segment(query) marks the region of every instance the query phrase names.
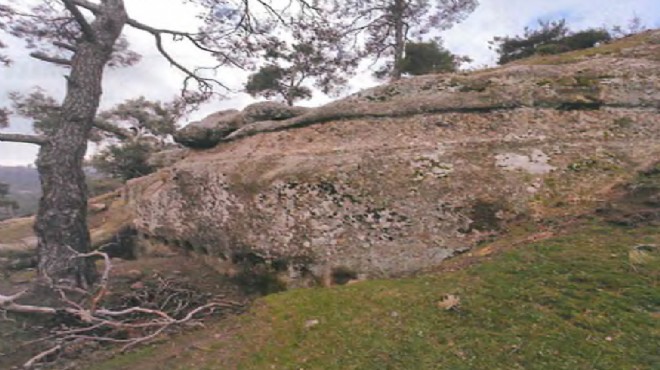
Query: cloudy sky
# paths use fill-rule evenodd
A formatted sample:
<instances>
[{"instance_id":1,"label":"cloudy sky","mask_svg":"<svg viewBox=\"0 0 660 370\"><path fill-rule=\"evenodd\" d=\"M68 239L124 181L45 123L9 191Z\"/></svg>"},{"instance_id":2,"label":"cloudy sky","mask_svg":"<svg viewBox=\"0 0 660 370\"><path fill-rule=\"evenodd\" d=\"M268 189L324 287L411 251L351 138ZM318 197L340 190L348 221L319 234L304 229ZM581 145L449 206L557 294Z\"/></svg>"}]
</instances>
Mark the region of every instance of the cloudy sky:
<instances>
[{"instance_id":1,"label":"cloudy sky","mask_svg":"<svg viewBox=\"0 0 660 370\"><path fill-rule=\"evenodd\" d=\"M466 21L443 33L446 47L456 54L467 55L474 59L473 66L494 65L496 57L488 48L488 41L495 36L520 34L525 26L535 25L538 19L554 20L566 18L571 29L577 30L590 27L624 25L637 14L649 28L660 28L660 1L656 0L481 0L481 5ZM143 96L152 99L169 99L179 92L182 76L162 59L153 46L153 39L148 35L128 28L126 33L135 50L143 55L143 61L135 67L111 71L106 75L102 105L108 107L128 98ZM9 53L16 63L10 68L0 68L0 106L8 105L6 96L9 91L25 91L38 84L54 96L62 98L65 70L31 59L19 40L8 40L10 45ZM130 17L154 26L188 31L196 29L195 10L182 4L181 0L125 0ZM33 163L36 155L36 147L22 144L0 143L0 165L23 165ZM231 108L239 109L255 100L244 94L236 92L228 94L226 99L210 103L192 116L191 120L198 119L214 111ZM208 56L180 43L171 43L170 48L177 59L193 67L201 64L212 65ZM246 79L246 74L232 70L219 72L217 78L238 91ZM375 84L366 70L352 81L351 91L355 91ZM5 132L30 132L30 123L16 118ZM315 106L326 102L331 99L320 94L301 105ZM0 3L13 2L17 0L0 0Z\"/></svg>"}]
</instances>

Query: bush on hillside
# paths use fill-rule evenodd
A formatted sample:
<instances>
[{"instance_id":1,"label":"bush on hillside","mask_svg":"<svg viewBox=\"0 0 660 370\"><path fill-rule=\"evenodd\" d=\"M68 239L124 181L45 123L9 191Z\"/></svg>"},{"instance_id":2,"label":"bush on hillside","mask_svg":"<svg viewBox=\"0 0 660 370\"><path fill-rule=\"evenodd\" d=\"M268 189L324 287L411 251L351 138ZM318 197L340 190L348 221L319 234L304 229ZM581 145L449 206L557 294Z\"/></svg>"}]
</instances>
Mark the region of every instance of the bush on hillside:
<instances>
[{"instance_id":1,"label":"bush on hillside","mask_svg":"<svg viewBox=\"0 0 660 370\"><path fill-rule=\"evenodd\" d=\"M502 64L539 54L544 55L557 54L570 51L584 49L592 47L598 43L610 41L612 38L610 34L607 30L594 28L576 32L571 32L566 25L565 19L560 21L548 22L539 21L539 28L534 30L526 27L523 35L496 37L490 42L491 46L499 55L498 63Z\"/></svg>"},{"instance_id":2,"label":"bush on hillside","mask_svg":"<svg viewBox=\"0 0 660 370\"><path fill-rule=\"evenodd\" d=\"M453 54L448 50L444 48L435 41L430 42L408 43L405 48L405 56L401 63L401 72L412 75L420 75L436 73L451 72L456 71L463 59Z\"/></svg>"}]
</instances>

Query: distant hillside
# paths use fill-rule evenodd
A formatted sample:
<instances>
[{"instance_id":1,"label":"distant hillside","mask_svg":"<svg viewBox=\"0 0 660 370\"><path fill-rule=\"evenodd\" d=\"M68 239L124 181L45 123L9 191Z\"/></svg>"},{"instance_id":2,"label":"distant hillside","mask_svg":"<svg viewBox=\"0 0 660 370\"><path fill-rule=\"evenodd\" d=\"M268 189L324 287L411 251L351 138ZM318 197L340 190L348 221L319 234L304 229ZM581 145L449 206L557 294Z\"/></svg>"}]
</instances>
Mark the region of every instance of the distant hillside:
<instances>
[{"instance_id":1,"label":"distant hillside","mask_svg":"<svg viewBox=\"0 0 660 370\"><path fill-rule=\"evenodd\" d=\"M9 183L14 191L26 192L40 192L40 184L37 170L33 167L12 167L0 166L0 182Z\"/></svg>"},{"instance_id":2,"label":"distant hillside","mask_svg":"<svg viewBox=\"0 0 660 370\"><path fill-rule=\"evenodd\" d=\"M36 211L41 193L40 184L37 170L33 167L10 167L0 166L0 182L9 184L11 197L19 203L20 208L17 215L24 216L32 214Z\"/></svg>"},{"instance_id":3,"label":"distant hillside","mask_svg":"<svg viewBox=\"0 0 660 370\"><path fill-rule=\"evenodd\" d=\"M6 183L10 185L10 195L12 199L18 202L20 208L16 214L17 217L29 216L36 213L41 192L41 187L37 169L35 167L19 166L0 166L0 183ZM96 196L113 190L120 186L121 182L117 180L110 179L99 173L94 169L86 166L85 170L87 177L92 182L88 182L90 196ZM0 221L8 216L0 213Z\"/></svg>"}]
</instances>

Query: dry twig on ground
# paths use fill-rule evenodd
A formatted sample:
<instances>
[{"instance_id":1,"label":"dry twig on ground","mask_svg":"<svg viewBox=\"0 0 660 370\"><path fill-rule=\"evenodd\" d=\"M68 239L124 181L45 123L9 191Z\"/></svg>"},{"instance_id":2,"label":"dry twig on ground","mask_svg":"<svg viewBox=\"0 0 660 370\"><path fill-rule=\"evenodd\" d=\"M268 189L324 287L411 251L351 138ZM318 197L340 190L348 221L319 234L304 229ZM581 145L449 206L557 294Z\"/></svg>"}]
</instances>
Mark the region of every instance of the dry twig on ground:
<instances>
[{"instance_id":1,"label":"dry twig on ground","mask_svg":"<svg viewBox=\"0 0 660 370\"><path fill-rule=\"evenodd\" d=\"M24 291L8 296L0 295L0 312L57 316L62 317L67 324L51 332L50 335L33 342L50 342L52 346L36 355L24 364L24 368L31 368L57 355L70 346L87 342L124 344L120 352L126 351L138 345L151 341L174 328L196 323L201 316L208 316L220 310L226 310L236 312L244 307L245 303L216 299L211 295L197 292L184 286L179 286L172 281L158 277L156 286L144 288L140 296L137 292L125 297L122 307L111 309L102 306L109 292L108 286L112 269L112 261L106 253L97 251L86 254L77 254L72 258L103 258L105 262L104 271L94 291L86 292L79 303L68 297L71 290L64 287L52 287L60 296L61 307L38 306L21 304L16 302L29 293ZM77 294L81 291L73 289Z\"/></svg>"}]
</instances>

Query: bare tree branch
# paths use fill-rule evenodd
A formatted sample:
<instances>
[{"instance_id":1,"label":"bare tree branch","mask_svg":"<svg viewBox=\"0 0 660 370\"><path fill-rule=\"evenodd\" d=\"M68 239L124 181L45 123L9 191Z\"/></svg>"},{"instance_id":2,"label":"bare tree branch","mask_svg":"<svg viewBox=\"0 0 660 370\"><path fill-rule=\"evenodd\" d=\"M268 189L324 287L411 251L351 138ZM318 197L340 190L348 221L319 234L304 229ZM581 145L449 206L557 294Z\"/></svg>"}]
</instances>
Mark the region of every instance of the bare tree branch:
<instances>
[{"instance_id":1,"label":"bare tree branch","mask_svg":"<svg viewBox=\"0 0 660 370\"><path fill-rule=\"evenodd\" d=\"M39 60L55 64L70 67L71 65L71 61L67 59L56 57L50 56L42 52L34 52L29 55L32 57Z\"/></svg>"},{"instance_id":2,"label":"bare tree branch","mask_svg":"<svg viewBox=\"0 0 660 370\"><path fill-rule=\"evenodd\" d=\"M96 42L96 36L92 28L76 5L74 1L70 0L62 0L67 10L72 14L76 21L80 26L84 36L88 41L93 43Z\"/></svg>"},{"instance_id":3,"label":"bare tree branch","mask_svg":"<svg viewBox=\"0 0 660 370\"><path fill-rule=\"evenodd\" d=\"M53 44L55 46L68 50L72 52L76 52L77 50L77 48L73 45L64 42L58 41L54 41Z\"/></svg>"},{"instance_id":4,"label":"bare tree branch","mask_svg":"<svg viewBox=\"0 0 660 370\"><path fill-rule=\"evenodd\" d=\"M110 133L116 136L121 139L127 139L132 137L135 135L131 131L102 120L95 120L93 124L97 129Z\"/></svg>"},{"instance_id":5,"label":"bare tree branch","mask_svg":"<svg viewBox=\"0 0 660 370\"><path fill-rule=\"evenodd\" d=\"M193 80L198 83L203 93L209 93L213 90L211 85L216 85L226 90L231 89L216 79L202 77L176 60L165 48L163 42L162 35L171 35L175 37L188 39L196 47L204 51L223 56L228 61L236 66L241 66L236 62L227 54L221 51L213 50L206 47L194 38L194 34L185 32L165 29L158 29L145 24L133 19L129 18L126 24L134 28L151 34L154 38L156 43L156 47L159 52L170 64L184 73L186 77L186 81ZM92 12L98 12L101 10L99 6L86 0L67 0Z\"/></svg>"},{"instance_id":6,"label":"bare tree branch","mask_svg":"<svg viewBox=\"0 0 660 370\"><path fill-rule=\"evenodd\" d=\"M12 303L23 296L28 292L24 290L20 292L13 295L9 296L0 295L0 308L3 308Z\"/></svg>"},{"instance_id":7,"label":"bare tree branch","mask_svg":"<svg viewBox=\"0 0 660 370\"><path fill-rule=\"evenodd\" d=\"M201 50L209 52L215 55L220 55L228 62L237 67L242 68L241 64L236 61L228 54L222 51L210 49L197 40L194 33L185 32L167 29L161 29L152 27L133 19L129 18L126 23L133 28L149 33L154 37L157 49L162 56L173 66L178 69L186 75L186 80L195 80L205 92L211 91L214 84L227 90L231 90L227 86L215 79L201 77L194 71L186 67L177 61L165 48L163 44L163 35L170 35L174 37L186 39L192 43L193 45ZM69 0L69 1L90 11L95 12L101 11L99 5L90 2L86 0Z\"/></svg>"},{"instance_id":8,"label":"bare tree branch","mask_svg":"<svg viewBox=\"0 0 660 370\"><path fill-rule=\"evenodd\" d=\"M34 313L52 315L56 314L57 312L56 308L38 306L24 305L15 303L15 301L27 294L27 291L23 291L18 293L11 296L6 296L0 295L0 308L7 311L22 313Z\"/></svg>"},{"instance_id":9,"label":"bare tree branch","mask_svg":"<svg viewBox=\"0 0 660 370\"><path fill-rule=\"evenodd\" d=\"M48 143L48 139L44 136L38 135L20 134L16 134L0 133L0 142L13 142L31 144L39 145L43 145Z\"/></svg>"},{"instance_id":10,"label":"bare tree branch","mask_svg":"<svg viewBox=\"0 0 660 370\"><path fill-rule=\"evenodd\" d=\"M62 345L57 345L47 350L40 353L33 357L22 366L27 369L31 368L49 356L50 356L58 352L62 349Z\"/></svg>"}]
</instances>

